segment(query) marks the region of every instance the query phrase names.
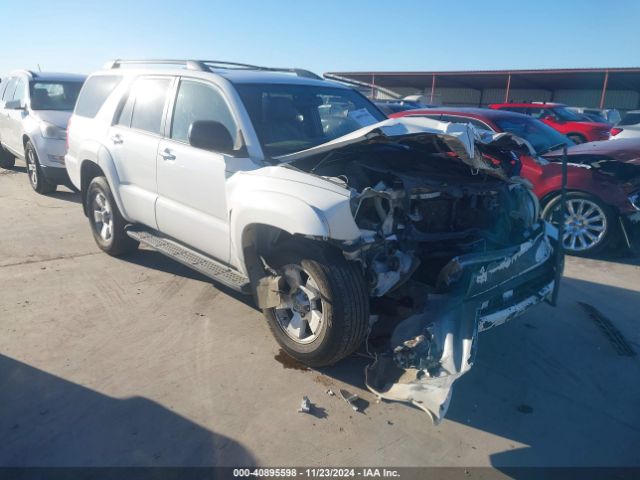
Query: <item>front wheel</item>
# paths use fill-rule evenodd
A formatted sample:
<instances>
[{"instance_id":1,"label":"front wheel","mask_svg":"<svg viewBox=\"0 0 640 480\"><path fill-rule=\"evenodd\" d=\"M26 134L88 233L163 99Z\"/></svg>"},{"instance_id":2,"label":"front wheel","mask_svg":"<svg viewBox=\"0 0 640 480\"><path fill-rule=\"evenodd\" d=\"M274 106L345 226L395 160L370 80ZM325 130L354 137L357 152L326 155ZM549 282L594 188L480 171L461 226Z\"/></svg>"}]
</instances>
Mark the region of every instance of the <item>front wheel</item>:
<instances>
[{"instance_id":1,"label":"front wheel","mask_svg":"<svg viewBox=\"0 0 640 480\"><path fill-rule=\"evenodd\" d=\"M86 198L86 211L95 241L102 250L113 256L121 256L136 250L139 243L128 236L125 231L126 223L117 206L106 178L102 177L95 177L88 186Z\"/></svg>"},{"instance_id":2,"label":"front wheel","mask_svg":"<svg viewBox=\"0 0 640 480\"><path fill-rule=\"evenodd\" d=\"M28 141L25 146L25 158L30 184L34 191L40 194L46 194L54 192L57 186L48 181L43 174L36 151L32 143Z\"/></svg>"},{"instance_id":3,"label":"front wheel","mask_svg":"<svg viewBox=\"0 0 640 480\"><path fill-rule=\"evenodd\" d=\"M584 256L591 255L601 252L612 242L616 225L616 216L612 209L595 196L581 192L568 192L566 196L566 211L564 221L563 245L566 252L571 254ZM557 195L547 203L542 212L543 218L558 226L561 216L561 197Z\"/></svg>"},{"instance_id":4,"label":"front wheel","mask_svg":"<svg viewBox=\"0 0 640 480\"><path fill-rule=\"evenodd\" d=\"M337 252L313 243L303 241L284 245L266 261L270 267L283 277L285 284L280 306L263 310L275 338L286 353L304 364L315 367L331 365L351 354L364 340L368 328L369 312L369 299L363 275L354 265L349 263Z\"/></svg>"}]
</instances>

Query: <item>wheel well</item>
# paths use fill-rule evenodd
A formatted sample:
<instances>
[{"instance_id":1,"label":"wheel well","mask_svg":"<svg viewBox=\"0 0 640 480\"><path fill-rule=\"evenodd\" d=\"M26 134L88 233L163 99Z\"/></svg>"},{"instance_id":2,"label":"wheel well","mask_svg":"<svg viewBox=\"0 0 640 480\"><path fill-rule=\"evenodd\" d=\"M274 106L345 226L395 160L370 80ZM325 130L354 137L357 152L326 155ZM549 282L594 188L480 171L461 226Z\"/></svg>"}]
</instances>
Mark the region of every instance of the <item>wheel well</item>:
<instances>
[{"instance_id":1,"label":"wheel well","mask_svg":"<svg viewBox=\"0 0 640 480\"><path fill-rule=\"evenodd\" d=\"M96 177L105 176L104 172L98 165L91 161L85 159L81 166L81 199L85 215L87 215L86 208L86 193L89 185L92 180Z\"/></svg>"},{"instance_id":2,"label":"wheel well","mask_svg":"<svg viewBox=\"0 0 640 480\"><path fill-rule=\"evenodd\" d=\"M23 148L26 148L26 143L30 140L28 136L27 135L23 135L22 142L23 144Z\"/></svg>"},{"instance_id":3,"label":"wheel well","mask_svg":"<svg viewBox=\"0 0 640 480\"><path fill-rule=\"evenodd\" d=\"M278 244L291 238L293 236L285 231L276 227L264 224L250 224L243 229L242 240L242 249L247 272L252 280L260 278L265 275L261 257L267 254Z\"/></svg>"}]
</instances>

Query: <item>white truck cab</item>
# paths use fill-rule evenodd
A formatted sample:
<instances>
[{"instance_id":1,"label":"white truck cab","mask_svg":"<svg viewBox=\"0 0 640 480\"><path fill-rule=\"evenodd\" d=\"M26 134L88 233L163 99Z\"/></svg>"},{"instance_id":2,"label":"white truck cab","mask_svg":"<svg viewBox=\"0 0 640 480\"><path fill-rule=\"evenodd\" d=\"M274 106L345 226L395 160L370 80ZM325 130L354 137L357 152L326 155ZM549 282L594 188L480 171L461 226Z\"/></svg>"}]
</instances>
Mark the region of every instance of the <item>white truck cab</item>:
<instances>
[{"instance_id":1,"label":"white truck cab","mask_svg":"<svg viewBox=\"0 0 640 480\"><path fill-rule=\"evenodd\" d=\"M299 69L277 69L217 61L114 61L86 80L69 126L66 165L72 183L81 191L84 210L98 246L111 255L131 254L141 242L229 287L254 295L277 341L288 354L311 366L331 365L353 352L380 323L392 323L391 334L367 372L367 386L382 397L415 403L438 421L446 412L453 381L472 367L476 333L516 317L535 304L551 298L561 273L554 228L540 220L537 200L519 174L518 150L525 147L518 139L502 134L483 139L471 126L420 119L387 119L370 101L356 91Z\"/></svg>"}]
</instances>

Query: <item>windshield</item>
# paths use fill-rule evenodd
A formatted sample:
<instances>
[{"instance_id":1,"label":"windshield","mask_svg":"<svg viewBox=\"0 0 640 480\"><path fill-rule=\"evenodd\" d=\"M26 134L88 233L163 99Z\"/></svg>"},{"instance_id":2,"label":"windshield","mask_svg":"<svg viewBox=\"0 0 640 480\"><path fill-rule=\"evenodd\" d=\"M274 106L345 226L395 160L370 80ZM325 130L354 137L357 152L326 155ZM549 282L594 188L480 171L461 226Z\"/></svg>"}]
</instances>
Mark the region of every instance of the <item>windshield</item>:
<instances>
[{"instance_id":1,"label":"windshield","mask_svg":"<svg viewBox=\"0 0 640 480\"><path fill-rule=\"evenodd\" d=\"M562 121L586 121L580 115L572 111L565 107L554 107L552 110L555 115Z\"/></svg>"},{"instance_id":2,"label":"windshield","mask_svg":"<svg viewBox=\"0 0 640 480\"><path fill-rule=\"evenodd\" d=\"M569 147L575 145L571 140L554 129L539 121L531 118L524 117L516 119L512 118L498 118L493 121L502 131L507 132L520 137L526 140L531 144L538 156L566 145Z\"/></svg>"},{"instance_id":3,"label":"windshield","mask_svg":"<svg viewBox=\"0 0 640 480\"><path fill-rule=\"evenodd\" d=\"M31 101L30 106L32 110L46 110L73 111L78 95L83 83L78 81L35 81L30 83L30 93Z\"/></svg>"},{"instance_id":4,"label":"windshield","mask_svg":"<svg viewBox=\"0 0 640 480\"><path fill-rule=\"evenodd\" d=\"M289 154L317 146L387 118L364 97L354 90L334 87L282 84L239 84L237 89L249 114L265 154L272 157Z\"/></svg>"}]
</instances>

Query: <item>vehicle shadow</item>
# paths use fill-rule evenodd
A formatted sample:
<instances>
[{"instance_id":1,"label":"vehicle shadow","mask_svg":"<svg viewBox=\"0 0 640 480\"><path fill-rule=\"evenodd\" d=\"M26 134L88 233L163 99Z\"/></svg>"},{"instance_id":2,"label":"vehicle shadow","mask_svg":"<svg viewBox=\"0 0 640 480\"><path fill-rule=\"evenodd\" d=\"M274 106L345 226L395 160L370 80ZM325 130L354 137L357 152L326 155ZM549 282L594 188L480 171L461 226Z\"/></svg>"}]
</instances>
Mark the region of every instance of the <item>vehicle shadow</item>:
<instances>
[{"instance_id":1,"label":"vehicle shadow","mask_svg":"<svg viewBox=\"0 0 640 480\"><path fill-rule=\"evenodd\" d=\"M54 192L47 195L48 197L56 199L73 203L80 204L81 200L80 194L72 191L62 191L58 190Z\"/></svg>"},{"instance_id":2,"label":"vehicle shadow","mask_svg":"<svg viewBox=\"0 0 640 480\"><path fill-rule=\"evenodd\" d=\"M542 305L518 319L480 335L474 367L456 382L449 410L441 429L452 421L470 429L469 439L460 446L473 456L472 450L483 448L472 440L491 441L490 449L500 445L510 445L506 450L490 455L491 464L514 478L541 478L541 472L520 470L524 466L640 466L640 412L637 407L640 403L640 336L637 313L640 308L640 292L569 278L564 278L558 308ZM578 301L586 302L596 307L608 317L636 352L637 356L621 356L604 333L579 305ZM323 374L365 390L363 370L370 361L356 354L333 367L318 369ZM490 436L474 434L474 430L489 433ZM416 416L424 414L416 409Z\"/></svg>"},{"instance_id":3,"label":"vehicle shadow","mask_svg":"<svg viewBox=\"0 0 640 480\"><path fill-rule=\"evenodd\" d=\"M633 253L626 250L613 250L596 255L592 256L591 259L597 260L628 265L640 266L640 255L636 255Z\"/></svg>"},{"instance_id":4,"label":"vehicle shadow","mask_svg":"<svg viewBox=\"0 0 640 480\"><path fill-rule=\"evenodd\" d=\"M136 466L247 466L255 464L255 459L244 447L231 439L214 433L149 399L138 397L120 399L111 397L45 372L0 354L0 403L2 414L0 418L0 466L5 467Z\"/></svg>"},{"instance_id":5,"label":"vehicle shadow","mask_svg":"<svg viewBox=\"0 0 640 480\"><path fill-rule=\"evenodd\" d=\"M141 248L129 255L119 258L121 260L141 266L174 275L202 282L211 284L212 289L216 289L225 294L235 299L256 310L258 309L253 300L252 296L245 295L221 284L178 262L154 250Z\"/></svg>"}]
</instances>

